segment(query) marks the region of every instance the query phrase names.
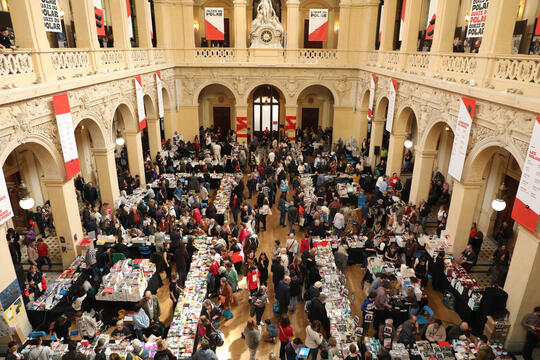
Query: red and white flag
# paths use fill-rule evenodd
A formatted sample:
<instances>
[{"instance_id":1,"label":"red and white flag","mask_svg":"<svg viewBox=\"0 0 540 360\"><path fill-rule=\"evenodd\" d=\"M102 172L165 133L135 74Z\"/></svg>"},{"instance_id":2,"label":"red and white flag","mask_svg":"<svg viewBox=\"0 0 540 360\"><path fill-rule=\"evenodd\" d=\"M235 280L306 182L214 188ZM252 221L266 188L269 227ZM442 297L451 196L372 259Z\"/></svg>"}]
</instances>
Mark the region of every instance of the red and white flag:
<instances>
[{"instance_id":1,"label":"red and white flag","mask_svg":"<svg viewBox=\"0 0 540 360\"><path fill-rule=\"evenodd\" d=\"M128 25L129 34L130 38L134 38L133 28L131 12L131 0L126 0L127 13Z\"/></svg>"},{"instance_id":2,"label":"red and white flag","mask_svg":"<svg viewBox=\"0 0 540 360\"><path fill-rule=\"evenodd\" d=\"M402 41L403 32L404 28L405 13L406 5L406 0L403 0L402 5L400 19L399 39L399 41Z\"/></svg>"},{"instance_id":3,"label":"red and white flag","mask_svg":"<svg viewBox=\"0 0 540 360\"><path fill-rule=\"evenodd\" d=\"M540 116L537 116L533 129L518 189L512 212L512 218L532 232L535 233L540 213Z\"/></svg>"},{"instance_id":4,"label":"red and white flag","mask_svg":"<svg viewBox=\"0 0 540 360\"><path fill-rule=\"evenodd\" d=\"M163 99L162 86L161 75L160 71L157 71L156 74L157 97L158 101L158 115L159 119L164 117L164 108Z\"/></svg>"},{"instance_id":5,"label":"red and white flag","mask_svg":"<svg viewBox=\"0 0 540 360\"><path fill-rule=\"evenodd\" d=\"M152 12L151 5L149 1L147 2L148 10L148 17L149 27L150 31L151 39L154 39L153 27Z\"/></svg>"},{"instance_id":6,"label":"red and white flag","mask_svg":"<svg viewBox=\"0 0 540 360\"><path fill-rule=\"evenodd\" d=\"M285 127L286 133L290 140L294 142L295 141L296 129L296 116L286 116L286 125Z\"/></svg>"},{"instance_id":7,"label":"red and white flag","mask_svg":"<svg viewBox=\"0 0 540 360\"><path fill-rule=\"evenodd\" d=\"M383 19L384 11L384 3L381 7L381 13L379 22L378 33L378 41L381 42L382 36L382 29L384 18Z\"/></svg>"},{"instance_id":8,"label":"red and white flag","mask_svg":"<svg viewBox=\"0 0 540 360\"><path fill-rule=\"evenodd\" d=\"M94 10L96 25L97 31L97 35L100 36L105 36L106 34L105 29L104 18L102 0L94 0Z\"/></svg>"},{"instance_id":9,"label":"red and white flag","mask_svg":"<svg viewBox=\"0 0 540 360\"><path fill-rule=\"evenodd\" d=\"M57 95L53 96L53 103L57 124L62 150L65 166L67 178L70 179L76 174L80 172L80 167L74 130L68 95L67 93Z\"/></svg>"},{"instance_id":10,"label":"red and white flag","mask_svg":"<svg viewBox=\"0 0 540 360\"><path fill-rule=\"evenodd\" d=\"M11 204L9 194L6 184L2 166L0 168L0 225L4 223L8 220L12 218L14 215Z\"/></svg>"},{"instance_id":11,"label":"red and white flag","mask_svg":"<svg viewBox=\"0 0 540 360\"><path fill-rule=\"evenodd\" d=\"M137 104L138 119L139 123L139 129L142 130L146 127L146 119L143 95L143 90L141 76L139 75L134 78L136 92Z\"/></svg>"},{"instance_id":12,"label":"red and white flag","mask_svg":"<svg viewBox=\"0 0 540 360\"><path fill-rule=\"evenodd\" d=\"M448 173L458 181L460 181L466 156L467 148L475 110L476 100L462 96L460 103L456 128L449 166Z\"/></svg>"},{"instance_id":13,"label":"red and white flag","mask_svg":"<svg viewBox=\"0 0 540 360\"><path fill-rule=\"evenodd\" d=\"M309 24L308 41L327 41L328 25L328 9L309 9Z\"/></svg>"},{"instance_id":14,"label":"red and white flag","mask_svg":"<svg viewBox=\"0 0 540 360\"><path fill-rule=\"evenodd\" d=\"M247 140L247 117L238 117L237 116L236 121L237 142L246 142Z\"/></svg>"},{"instance_id":15,"label":"red and white flag","mask_svg":"<svg viewBox=\"0 0 540 360\"><path fill-rule=\"evenodd\" d=\"M224 27L224 8L205 8L205 32L206 40L225 40Z\"/></svg>"},{"instance_id":16,"label":"red and white flag","mask_svg":"<svg viewBox=\"0 0 540 360\"><path fill-rule=\"evenodd\" d=\"M397 80L391 77L390 82L388 101L387 117L386 122L386 129L389 133L390 132L392 131L394 115L395 103L397 91Z\"/></svg>"},{"instance_id":17,"label":"red and white flag","mask_svg":"<svg viewBox=\"0 0 540 360\"><path fill-rule=\"evenodd\" d=\"M370 83L370 91L368 107L367 120L371 121L373 117L373 109L374 97L376 80L376 76L375 74L371 74Z\"/></svg>"},{"instance_id":18,"label":"red and white flag","mask_svg":"<svg viewBox=\"0 0 540 360\"><path fill-rule=\"evenodd\" d=\"M425 39L428 40L432 40L434 35L435 26L436 18L436 13L438 4L438 0L430 0L426 29L426 34Z\"/></svg>"}]
</instances>

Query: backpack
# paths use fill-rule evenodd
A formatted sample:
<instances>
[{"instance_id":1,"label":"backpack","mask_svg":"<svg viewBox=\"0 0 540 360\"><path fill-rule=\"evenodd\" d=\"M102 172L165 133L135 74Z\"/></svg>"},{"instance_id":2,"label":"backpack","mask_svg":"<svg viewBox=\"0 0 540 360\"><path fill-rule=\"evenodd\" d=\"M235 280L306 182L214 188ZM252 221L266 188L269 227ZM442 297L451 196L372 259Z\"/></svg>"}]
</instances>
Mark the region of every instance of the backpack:
<instances>
[{"instance_id":1,"label":"backpack","mask_svg":"<svg viewBox=\"0 0 540 360\"><path fill-rule=\"evenodd\" d=\"M219 347L223 346L224 342L224 334L219 330L215 330L215 332L212 332L208 338L209 341L211 345L213 345L217 347Z\"/></svg>"},{"instance_id":2,"label":"backpack","mask_svg":"<svg viewBox=\"0 0 540 360\"><path fill-rule=\"evenodd\" d=\"M168 357L167 352L163 352L165 353L159 355L158 357L154 357L154 360L169 360L169 355Z\"/></svg>"},{"instance_id":3,"label":"backpack","mask_svg":"<svg viewBox=\"0 0 540 360\"><path fill-rule=\"evenodd\" d=\"M259 242L257 236L251 235L249 238L249 248L254 250L258 250L257 249L259 245Z\"/></svg>"}]
</instances>

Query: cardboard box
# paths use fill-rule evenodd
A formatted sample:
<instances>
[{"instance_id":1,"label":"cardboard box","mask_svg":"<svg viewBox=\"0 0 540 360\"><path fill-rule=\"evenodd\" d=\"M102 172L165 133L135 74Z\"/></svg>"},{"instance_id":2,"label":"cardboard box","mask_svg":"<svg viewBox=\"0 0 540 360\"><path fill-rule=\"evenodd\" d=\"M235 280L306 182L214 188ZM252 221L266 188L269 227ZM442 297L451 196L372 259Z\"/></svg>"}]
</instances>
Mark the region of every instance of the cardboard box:
<instances>
[{"instance_id":1,"label":"cardboard box","mask_svg":"<svg viewBox=\"0 0 540 360\"><path fill-rule=\"evenodd\" d=\"M508 322L504 320L494 320L492 316L487 316L487 320L484 329L484 335L490 340L498 340L502 342L506 340L510 326Z\"/></svg>"}]
</instances>

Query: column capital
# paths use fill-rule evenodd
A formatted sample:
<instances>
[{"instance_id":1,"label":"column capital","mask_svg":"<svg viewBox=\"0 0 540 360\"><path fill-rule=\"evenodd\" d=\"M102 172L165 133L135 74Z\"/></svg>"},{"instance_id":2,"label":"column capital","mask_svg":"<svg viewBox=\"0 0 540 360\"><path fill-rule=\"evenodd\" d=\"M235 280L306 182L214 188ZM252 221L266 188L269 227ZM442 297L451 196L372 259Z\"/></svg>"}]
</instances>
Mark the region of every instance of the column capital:
<instances>
[{"instance_id":1,"label":"column capital","mask_svg":"<svg viewBox=\"0 0 540 360\"><path fill-rule=\"evenodd\" d=\"M50 188L54 188L54 187L58 188L63 187L66 183L70 181L72 179L65 181L64 179L52 178L45 178L44 180L43 178L43 183L46 187Z\"/></svg>"},{"instance_id":2,"label":"column capital","mask_svg":"<svg viewBox=\"0 0 540 360\"><path fill-rule=\"evenodd\" d=\"M192 6L194 5L194 1L192 0L182 0L179 2L183 5L181 6Z\"/></svg>"},{"instance_id":3,"label":"column capital","mask_svg":"<svg viewBox=\"0 0 540 360\"><path fill-rule=\"evenodd\" d=\"M108 148L92 148L91 150L95 156L106 156L114 152L116 148L115 146L112 146Z\"/></svg>"},{"instance_id":4,"label":"column capital","mask_svg":"<svg viewBox=\"0 0 540 360\"><path fill-rule=\"evenodd\" d=\"M247 5L247 1L245 0L233 0L234 7L235 6L239 6L243 5L245 6Z\"/></svg>"},{"instance_id":5,"label":"column capital","mask_svg":"<svg viewBox=\"0 0 540 360\"><path fill-rule=\"evenodd\" d=\"M485 183L485 181L479 180L462 180L458 182L456 181L454 182L454 186L458 185L463 187L464 189L469 190L473 190L478 189L484 185Z\"/></svg>"},{"instance_id":6,"label":"column capital","mask_svg":"<svg viewBox=\"0 0 540 360\"><path fill-rule=\"evenodd\" d=\"M434 158L437 154L438 152L435 150L431 150L415 149L415 156L417 156L423 158Z\"/></svg>"},{"instance_id":7,"label":"column capital","mask_svg":"<svg viewBox=\"0 0 540 360\"><path fill-rule=\"evenodd\" d=\"M131 130L127 129L123 131L126 136L135 136L139 134L141 132L138 130Z\"/></svg>"},{"instance_id":8,"label":"column capital","mask_svg":"<svg viewBox=\"0 0 540 360\"><path fill-rule=\"evenodd\" d=\"M352 1L350 0L340 0L339 5L340 8L350 8L352 5Z\"/></svg>"},{"instance_id":9,"label":"column capital","mask_svg":"<svg viewBox=\"0 0 540 360\"><path fill-rule=\"evenodd\" d=\"M287 0L286 2L286 6L287 8L292 7L299 7L300 3L300 1L298 0Z\"/></svg>"},{"instance_id":10,"label":"column capital","mask_svg":"<svg viewBox=\"0 0 540 360\"><path fill-rule=\"evenodd\" d=\"M392 131L391 136L398 138L406 138L404 137L408 136L408 132L393 132Z\"/></svg>"}]
</instances>

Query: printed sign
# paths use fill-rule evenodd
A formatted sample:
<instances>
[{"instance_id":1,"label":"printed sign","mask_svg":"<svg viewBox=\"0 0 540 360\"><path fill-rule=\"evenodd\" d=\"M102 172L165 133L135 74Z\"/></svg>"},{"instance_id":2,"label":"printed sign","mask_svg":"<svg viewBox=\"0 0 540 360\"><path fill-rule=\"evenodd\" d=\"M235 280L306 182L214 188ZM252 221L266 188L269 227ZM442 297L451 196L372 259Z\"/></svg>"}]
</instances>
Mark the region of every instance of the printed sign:
<instances>
[{"instance_id":1,"label":"printed sign","mask_svg":"<svg viewBox=\"0 0 540 360\"><path fill-rule=\"evenodd\" d=\"M512 218L532 232L535 232L540 212L540 116L538 116L534 125L521 177L512 212Z\"/></svg>"},{"instance_id":2,"label":"printed sign","mask_svg":"<svg viewBox=\"0 0 540 360\"><path fill-rule=\"evenodd\" d=\"M224 8L205 8L205 34L207 40L225 40L224 27Z\"/></svg>"},{"instance_id":3,"label":"printed sign","mask_svg":"<svg viewBox=\"0 0 540 360\"><path fill-rule=\"evenodd\" d=\"M309 30L308 41L327 41L328 25L328 9L309 9Z\"/></svg>"},{"instance_id":4,"label":"printed sign","mask_svg":"<svg viewBox=\"0 0 540 360\"><path fill-rule=\"evenodd\" d=\"M152 41L154 39L153 26L152 11L151 7L151 4L148 0L147 4L148 8L148 18L150 33Z\"/></svg>"},{"instance_id":5,"label":"printed sign","mask_svg":"<svg viewBox=\"0 0 540 360\"><path fill-rule=\"evenodd\" d=\"M53 103L58 129L62 150L65 166L67 178L70 179L76 174L80 172L80 167L72 117L67 93L57 95L53 96Z\"/></svg>"},{"instance_id":6,"label":"printed sign","mask_svg":"<svg viewBox=\"0 0 540 360\"><path fill-rule=\"evenodd\" d=\"M158 115L159 119L164 117L164 112L163 95L162 88L161 75L160 71L157 71L156 74L157 97L158 101Z\"/></svg>"},{"instance_id":7,"label":"printed sign","mask_svg":"<svg viewBox=\"0 0 540 360\"><path fill-rule=\"evenodd\" d=\"M391 80L390 78L390 84L388 102L387 116L386 123L386 129L388 132L392 132L394 113L395 104L397 89L397 80L392 78Z\"/></svg>"},{"instance_id":8,"label":"printed sign","mask_svg":"<svg viewBox=\"0 0 540 360\"><path fill-rule=\"evenodd\" d=\"M286 116L286 123L285 127L286 133L289 138L291 141L295 141L296 129L296 116Z\"/></svg>"},{"instance_id":9,"label":"printed sign","mask_svg":"<svg viewBox=\"0 0 540 360\"><path fill-rule=\"evenodd\" d=\"M481 37L483 36L485 23L486 22L489 0L472 0L469 23L466 37L470 38Z\"/></svg>"},{"instance_id":10,"label":"printed sign","mask_svg":"<svg viewBox=\"0 0 540 360\"><path fill-rule=\"evenodd\" d=\"M247 139L247 117L236 117L236 125L237 141L240 142L245 142Z\"/></svg>"},{"instance_id":11,"label":"printed sign","mask_svg":"<svg viewBox=\"0 0 540 360\"><path fill-rule=\"evenodd\" d=\"M381 12L379 24L378 35L378 41L381 42L382 38L382 28L384 21L384 3L381 7Z\"/></svg>"},{"instance_id":12,"label":"printed sign","mask_svg":"<svg viewBox=\"0 0 540 360\"><path fill-rule=\"evenodd\" d=\"M376 76L375 74L371 74L370 85L370 93L368 106L367 121L371 121L373 117L373 112L374 94L375 90Z\"/></svg>"},{"instance_id":13,"label":"printed sign","mask_svg":"<svg viewBox=\"0 0 540 360\"><path fill-rule=\"evenodd\" d=\"M46 32L62 32L62 26L61 22L60 15L58 8L57 0L41 0L41 6L44 22Z\"/></svg>"},{"instance_id":14,"label":"printed sign","mask_svg":"<svg viewBox=\"0 0 540 360\"><path fill-rule=\"evenodd\" d=\"M103 9L102 0L94 0L94 10L96 25L97 31L97 35L100 36L106 36Z\"/></svg>"},{"instance_id":15,"label":"printed sign","mask_svg":"<svg viewBox=\"0 0 540 360\"><path fill-rule=\"evenodd\" d=\"M436 18L436 13L438 4L438 0L431 0L430 3L428 13L427 23L426 28L426 34L425 39L428 40L432 40L434 35L435 26Z\"/></svg>"},{"instance_id":16,"label":"printed sign","mask_svg":"<svg viewBox=\"0 0 540 360\"><path fill-rule=\"evenodd\" d=\"M406 0L403 0L402 5L400 19L399 39L399 41L402 41L402 39L404 27L405 12L406 6Z\"/></svg>"},{"instance_id":17,"label":"printed sign","mask_svg":"<svg viewBox=\"0 0 540 360\"><path fill-rule=\"evenodd\" d=\"M2 166L0 168L0 225L4 223L10 219L14 216L7 187L6 184Z\"/></svg>"},{"instance_id":18,"label":"printed sign","mask_svg":"<svg viewBox=\"0 0 540 360\"><path fill-rule=\"evenodd\" d=\"M143 92L141 76L139 75L134 78L136 93L137 103L137 107L139 126L139 130L143 130L146 126L146 119L143 95Z\"/></svg>"},{"instance_id":19,"label":"printed sign","mask_svg":"<svg viewBox=\"0 0 540 360\"><path fill-rule=\"evenodd\" d=\"M458 181L461 180L462 173L465 160L472 123L475 108L476 100L470 98L462 97L460 102L460 106L454 140L450 160L448 173Z\"/></svg>"}]
</instances>

